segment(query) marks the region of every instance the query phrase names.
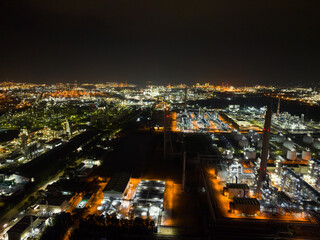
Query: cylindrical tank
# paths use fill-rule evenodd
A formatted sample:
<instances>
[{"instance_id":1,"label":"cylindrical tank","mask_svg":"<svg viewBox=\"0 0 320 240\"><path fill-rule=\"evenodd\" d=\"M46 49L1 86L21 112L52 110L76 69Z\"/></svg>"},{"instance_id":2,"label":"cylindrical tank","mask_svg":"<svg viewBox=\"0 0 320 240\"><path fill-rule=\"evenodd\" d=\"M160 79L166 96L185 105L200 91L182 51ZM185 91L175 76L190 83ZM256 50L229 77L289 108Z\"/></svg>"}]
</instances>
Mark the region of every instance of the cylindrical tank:
<instances>
[{"instance_id":1,"label":"cylindrical tank","mask_svg":"<svg viewBox=\"0 0 320 240\"><path fill-rule=\"evenodd\" d=\"M233 158L233 154L232 151L228 150L226 152L226 158L228 159L232 159Z\"/></svg>"},{"instance_id":2,"label":"cylindrical tank","mask_svg":"<svg viewBox=\"0 0 320 240\"><path fill-rule=\"evenodd\" d=\"M241 133L237 132L239 133L236 133L235 137L234 135L234 139L237 141L240 141L242 138L243 137Z\"/></svg>"},{"instance_id":3,"label":"cylindrical tank","mask_svg":"<svg viewBox=\"0 0 320 240\"><path fill-rule=\"evenodd\" d=\"M320 150L320 141L318 140L317 140L313 142L313 146L318 150Z\"/></svg>"},{"instance_id":4,"label":"cylindrical tank","mask_svg":"<svg viewBox=\"0 0 320 240\"><path fill-rule=\"evenodd\" d=\"M260 148L262 148L263 142L263 140L261 138L258 142L257 146Z\"/></svg>"},{"instance_id":5,"label":"cylindrical tank","mask_svg":"<svg viewBox=\"0 0 320 240\"><path fill-rule=\"evenodd\" d=\"M287 140L283 142L283 146L289 149L292 149L294 147L294 143L291 141L292 140L288 138Z\"/></svg>"},{"instance_id":6,"label":"cylindrical tank","mask_svg":"<svg viewBox=\"0 0 320 240\"><path fill-rule=\"evenodd\" d=\"M285 140L285 136L281 135L283 134L279 134L274 137L276 142L279 143L283 143Z\"/></svg>"},{"instance_id":7,"label":"cylindrical tank","mask_svg":"<svg viewBox=\"0 0 320 240\"><path fill-rule=\"evenodd\" d=\"M254 150L246 150L244 153L244 158L246 159L250 159L251 160L256 159L256 151Z\"/></svg>"},{"instance_id":8,"label":"cylindrical tank","mask_svg":"<svg viewBox=\"0 0 320 240\"><path fill-rule=\"evenodd\" d=\"M237 130L233 130L231 133L231 134L234 138L235 136L238 132Z\"/></svg>"},{"instance_id":9,"label":"cylindrical tank","mask_svg":"<svg viewBox=\"0 0 320 240\"><path fill-rule=\"evenodd\" d=\"M247 134L248 139L249 138L252 137L255 133L253 130L249 130Z\"/></svg>"},{"instance_id":10,"label":"cylindrical tank","mask_svg":"<svg viewBox=\"0 0 320 240\"><path fill-rule=\"evenodd\" d=\"M297 156L297 153L295 149L291 149L287 151L287 158L288 160L292 160L292 161L296 160Z\"/></svg>"},{"instance_id":11,"label":"cylindrical tank","mask_svg":"<svg viewBox=\"0 0 320 240\"><path fill-rule=\"evenodd\" d=\"M248 140L244 137L242 137L242 139L238 142L240 147L244 147L242 148L249 146L249 144Z\"/></svg>"},{"instance_id":12,"label":"cylindrical tank","mask_svg":"<svg viewBox=\"0 0 320 240\"><path fill-rule=\"evenodd\" d=\"M302 159L305 160L310 160L312 156L312 154L310 150L306 149L307 150L303 150L302 153Z\"/></svg>"},{"instance_id":13,"label":"cylindrical tank","mask_svg":"<svg viewBox=\"0 0 320 240\"><path fill-rule=\"evenodd\" d=\"M313 143L314 141L313 137L309 134L305 135L303 137L303 142L309 144Z\"/></svg>"},{"instance_id":14,"label":"cylindrical tank","mask_svg":"<svg viewBox=\"0 0 320 240\"><path fill-rule=\"evenodd\" d=\"M256 133L252 136L252 140L256 143L259 141L261 137L260 136L258 133Z\"/></svg>"}]
</instances>

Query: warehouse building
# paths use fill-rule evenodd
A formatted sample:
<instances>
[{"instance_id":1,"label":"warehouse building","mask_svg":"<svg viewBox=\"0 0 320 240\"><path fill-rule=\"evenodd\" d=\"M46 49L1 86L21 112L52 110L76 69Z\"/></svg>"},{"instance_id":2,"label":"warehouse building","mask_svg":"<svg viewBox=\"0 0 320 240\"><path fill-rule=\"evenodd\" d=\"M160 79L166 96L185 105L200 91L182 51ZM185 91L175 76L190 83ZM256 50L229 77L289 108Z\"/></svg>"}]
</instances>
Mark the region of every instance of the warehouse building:
<instances>
[{"instance_id":1,"label":"warehouse building","mask_svg":"<svg viewBox=\"0 0 320 240\"><path fill-rule=\"evenodd\" d=\"M129 182L131 175L128 173L123 172L119 172L119 173L114 174L109 181L103 191L104 196L105 200L107 198L112 199L110 198L117 199L121 199L129 183Z\"/></svg>"},{"instance_id":2,"label":"warehouse building","mask_svg":"<svg viewBox=\"0 0 320 240\"><path fill-rule=\"evenodd\" d=\"M248 185L246 184L232 183L228 183L227 182L226 187L223 188L223 194L224 196L228 196L229 198L240 197L245 197L249 195L249 190L250 190Z\"/></svg>"},{"instance_id":3,"label":"warehouse building","mask_svg":"<svg viewBox=\"0 0 320 240\"><path fill-rule=\"evenodd\" d=\"M233 201L230 202L230 211L234 213L238 213L240 214L245 213L243 214L251 215L258 214L260 211L260 205L259 201L255 198L243 198L235 197L234 196Z\"/></svg>"}]
</instances>

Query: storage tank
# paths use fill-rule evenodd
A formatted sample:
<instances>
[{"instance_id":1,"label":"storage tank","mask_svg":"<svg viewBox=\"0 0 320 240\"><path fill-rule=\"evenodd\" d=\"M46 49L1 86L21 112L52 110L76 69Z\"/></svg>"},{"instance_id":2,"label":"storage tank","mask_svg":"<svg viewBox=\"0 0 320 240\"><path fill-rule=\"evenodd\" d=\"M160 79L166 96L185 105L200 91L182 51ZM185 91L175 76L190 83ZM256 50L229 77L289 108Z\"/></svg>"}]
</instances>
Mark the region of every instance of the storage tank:
<instances>
[{"instance_id":1,"label":"storage tank","mask_svg":"<svg viewBox=\"0 0 320 240\"><path fill-rule=\"evenodd\" d=\"M292 160L292 161L296 160L297 156L297 153L295 149L291 149L287 151L287 158L288 160Z\"/></svg>"},{"instance_id":2,"label":"storage tank","mask_svg":"<svg viewBox=\"0 0 320 240\"><path fill-rule=\"evenodd\" d=\"M252 137L253 141L256 143L259 141L261 137L260 136L258 133L255 133Z\"/></svg>"},{"instance_id":3,"label":"storage tank","mask_svg":"<svg viewBox=\"0 0 320 240\"><path fill-rule=\"evenodd\" d=\"M283 143L285 140L285 136L281 134L279 134L274 137L276 142L279 143Z\"/></svg>"},{"instance_id":4,"label":"storage tank","mask_svg":"<svg viewBox=\"0 0 320 240\"><path fill-rule=\"evenodd\" d=\"M238 142L240 147L244 148L245 147L249 146L249 144L248 140L244 137L242 137L242 139Z\"/></svg>"},{"instance_id":5,"label":"storage tank","mask_svg":"<svg viewBox=\"0 0 320 240\"><path fill-rule=\"evenodd\" d=\"M262 148L263 142L262 137L258 142L257 146L260 148Z\"/></svg>"},{"instance_id":6,"label":"storage tank","mask_svg":"<svg viewBox=\"0 0 320 240\"><path fill-rule=\"evenodd\" d=\"M294 147L294 143L292 142L290 138L287 139L287 140L283 142L283 146L289 149L292 149Z\"/></svg>"},{"instance_id":7,"label":"storage tank","mask_svg":"<svg viewBox=\"0 0 320 240\"><path fill-rule=\"evenodd\" d=\"M229 150L227 150L226 153L226 158L230 160L231 159L233 159L233 152Z\"/></svg>"},{"instance_id":8,"label":"storage tank","mask_svg":"<svg viewBox=\"0 0 320 240\"><path fill-rule=\"evenodd\" d=\"M247 134L247 137L250 138L256 133L252 130L249 130Z\"/></svg>"},{"instance_id":9,"label":"storage tank","mask_svg":"<svg viewBox=\"0 0 320 240\"><path fill-rule=\"evenodd\" d=\"M243 137L241 133L237 132L239 133L236 133L235 137L234 135L234 139L237 141L240 141L242 138Z\"/></svg>"},{"instance_id":10,"label":"storage tank","mask_svg":"<svg viewBox=\"0 0 320 240\"><path fill-rule=\"evenodd\" d=\"M303 142L309 144L313 143L314 141L313 137L309 134L305 135L303 137Z\"/></svg>"},{"instance_id":11,"label":"storage tank","mask_svg":"<svg viewBox=\"0 0 320 240\"><path fill-rule=\"evenodd\" d=\"M306 149L302 151L302 159L305 160L310 160L312 156L312 154L310 150L308 149Z\"/></svg>"},{"instance_id":12,"label":"storage tank","mask_svg":"<svg viewBox=\"0 0 320 240\"><path fill-rule=\"evenodd\" d=\"M320 150L320 141L318 140L317 140L313 142L313 146L318 150Z\"/></svg>"},{"instance_id":13,"label":"storage tank","mask_svg":"<svg viewBox=\"0 0 320 240\"><path fill-rule=\"evenodd\" d=\"M236 130L233 130L231 133L232 136L235 137L237 133L240 133Z\"/></svg>"},{"instance_id":14,"label":"storage tank","mask_svg":"<svg viewBox=\"0 0 320 240\"><path fill-rule=\"evenodd\" d=\"M247 159L253 160L256 159L256 153L255 149L248 149L250 150L245 150L244 153L244 158Z\"/></svg>"}]
</instances>

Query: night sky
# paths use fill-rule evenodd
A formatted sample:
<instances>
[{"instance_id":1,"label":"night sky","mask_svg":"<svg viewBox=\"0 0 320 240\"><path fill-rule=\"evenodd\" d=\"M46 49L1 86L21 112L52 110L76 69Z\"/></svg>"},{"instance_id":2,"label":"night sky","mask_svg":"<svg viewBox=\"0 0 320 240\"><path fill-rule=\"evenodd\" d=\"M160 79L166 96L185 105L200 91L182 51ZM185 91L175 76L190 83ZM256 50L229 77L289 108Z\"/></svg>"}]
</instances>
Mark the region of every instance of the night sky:
<instances>
[{"instance_id":1,"label":"night sky","mask_svg":"<svg viewBox=\"0 0 320 240\"><path fill-rule=\"evenodd\" d=\"M156 84L178 84L182 82L189 84L209 82L214 85L224 83L238 86L258 84L267 84L318 83L320 78L320 1L265 1L261 0L243 1L174 1L157 1L153 0L139 1L110 1L90 0L86 1L50 0L29 1L17 0L0 0L0 81L45 83L66 82L90 82L94 83L112 81L144 84L150 81Z\"/></svg>"}]
</instances>

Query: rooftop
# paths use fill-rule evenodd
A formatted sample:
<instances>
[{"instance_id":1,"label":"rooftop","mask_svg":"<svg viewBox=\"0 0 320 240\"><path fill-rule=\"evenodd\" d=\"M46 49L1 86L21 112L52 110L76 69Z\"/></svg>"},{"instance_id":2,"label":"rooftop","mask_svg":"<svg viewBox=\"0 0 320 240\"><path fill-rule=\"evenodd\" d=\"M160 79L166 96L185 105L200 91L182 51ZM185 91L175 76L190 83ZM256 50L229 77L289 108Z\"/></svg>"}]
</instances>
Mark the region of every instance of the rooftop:
<instances>
[{"instance_id":1,"label":"rooftop","mask_svg":"<svg viewBox=\"0 0 320 240\"><path fill-rule=\"evenodd\" d=\"M65 201L69 201L71 198L71 196L65 195L47 195L49 196L45 196L47 197L43 199L40 203L41 205L45 205L47 204L53 206L61 206L61 204Z\"/></svg>"},{"instance_id":2,"label":"rooftop","mask_svg":"<svg viewBox=\"0 0 320 240\"><path fill-rule=\"evenodd\" d=\"M232 183L227 183L226 186L227 188L232 189L249 189L249 186L246 184Z\"/></svg>"},{"instance_id":3,"label":"rooftop","mask_svg":"<svg viewBox=\"0 0 320 240\"><path fill-rule=\"evenodd\" d=\"M255 198L244 198L235 197L233 198L233 202L234 204L243 205L260 205L259 201Z\"/></svg>"},{"instance_id":4,"label":"rooftop","mask_svg":"<svg viewBox=\"0 0 320 240\"><path fill-rule=\"evenodd\" d=\"M34 222L37 218L37 217L29 215L25 216L12 227L8 232L8 233L13 232L18 233L22 233L31 225L31 221Z\"/></svg>"},{"instance_id":5,"label":"rooftop","mask_svg":"<svg viewBox=\"0 0 320 240\"><path fill-rule=\"evenodd\" d=\"M130 179L131 175L131 174L124 172L118 172L112 176L110 180L104 189L103 192L114 191L123 193Z\"/></svg>"}]
</instances>

